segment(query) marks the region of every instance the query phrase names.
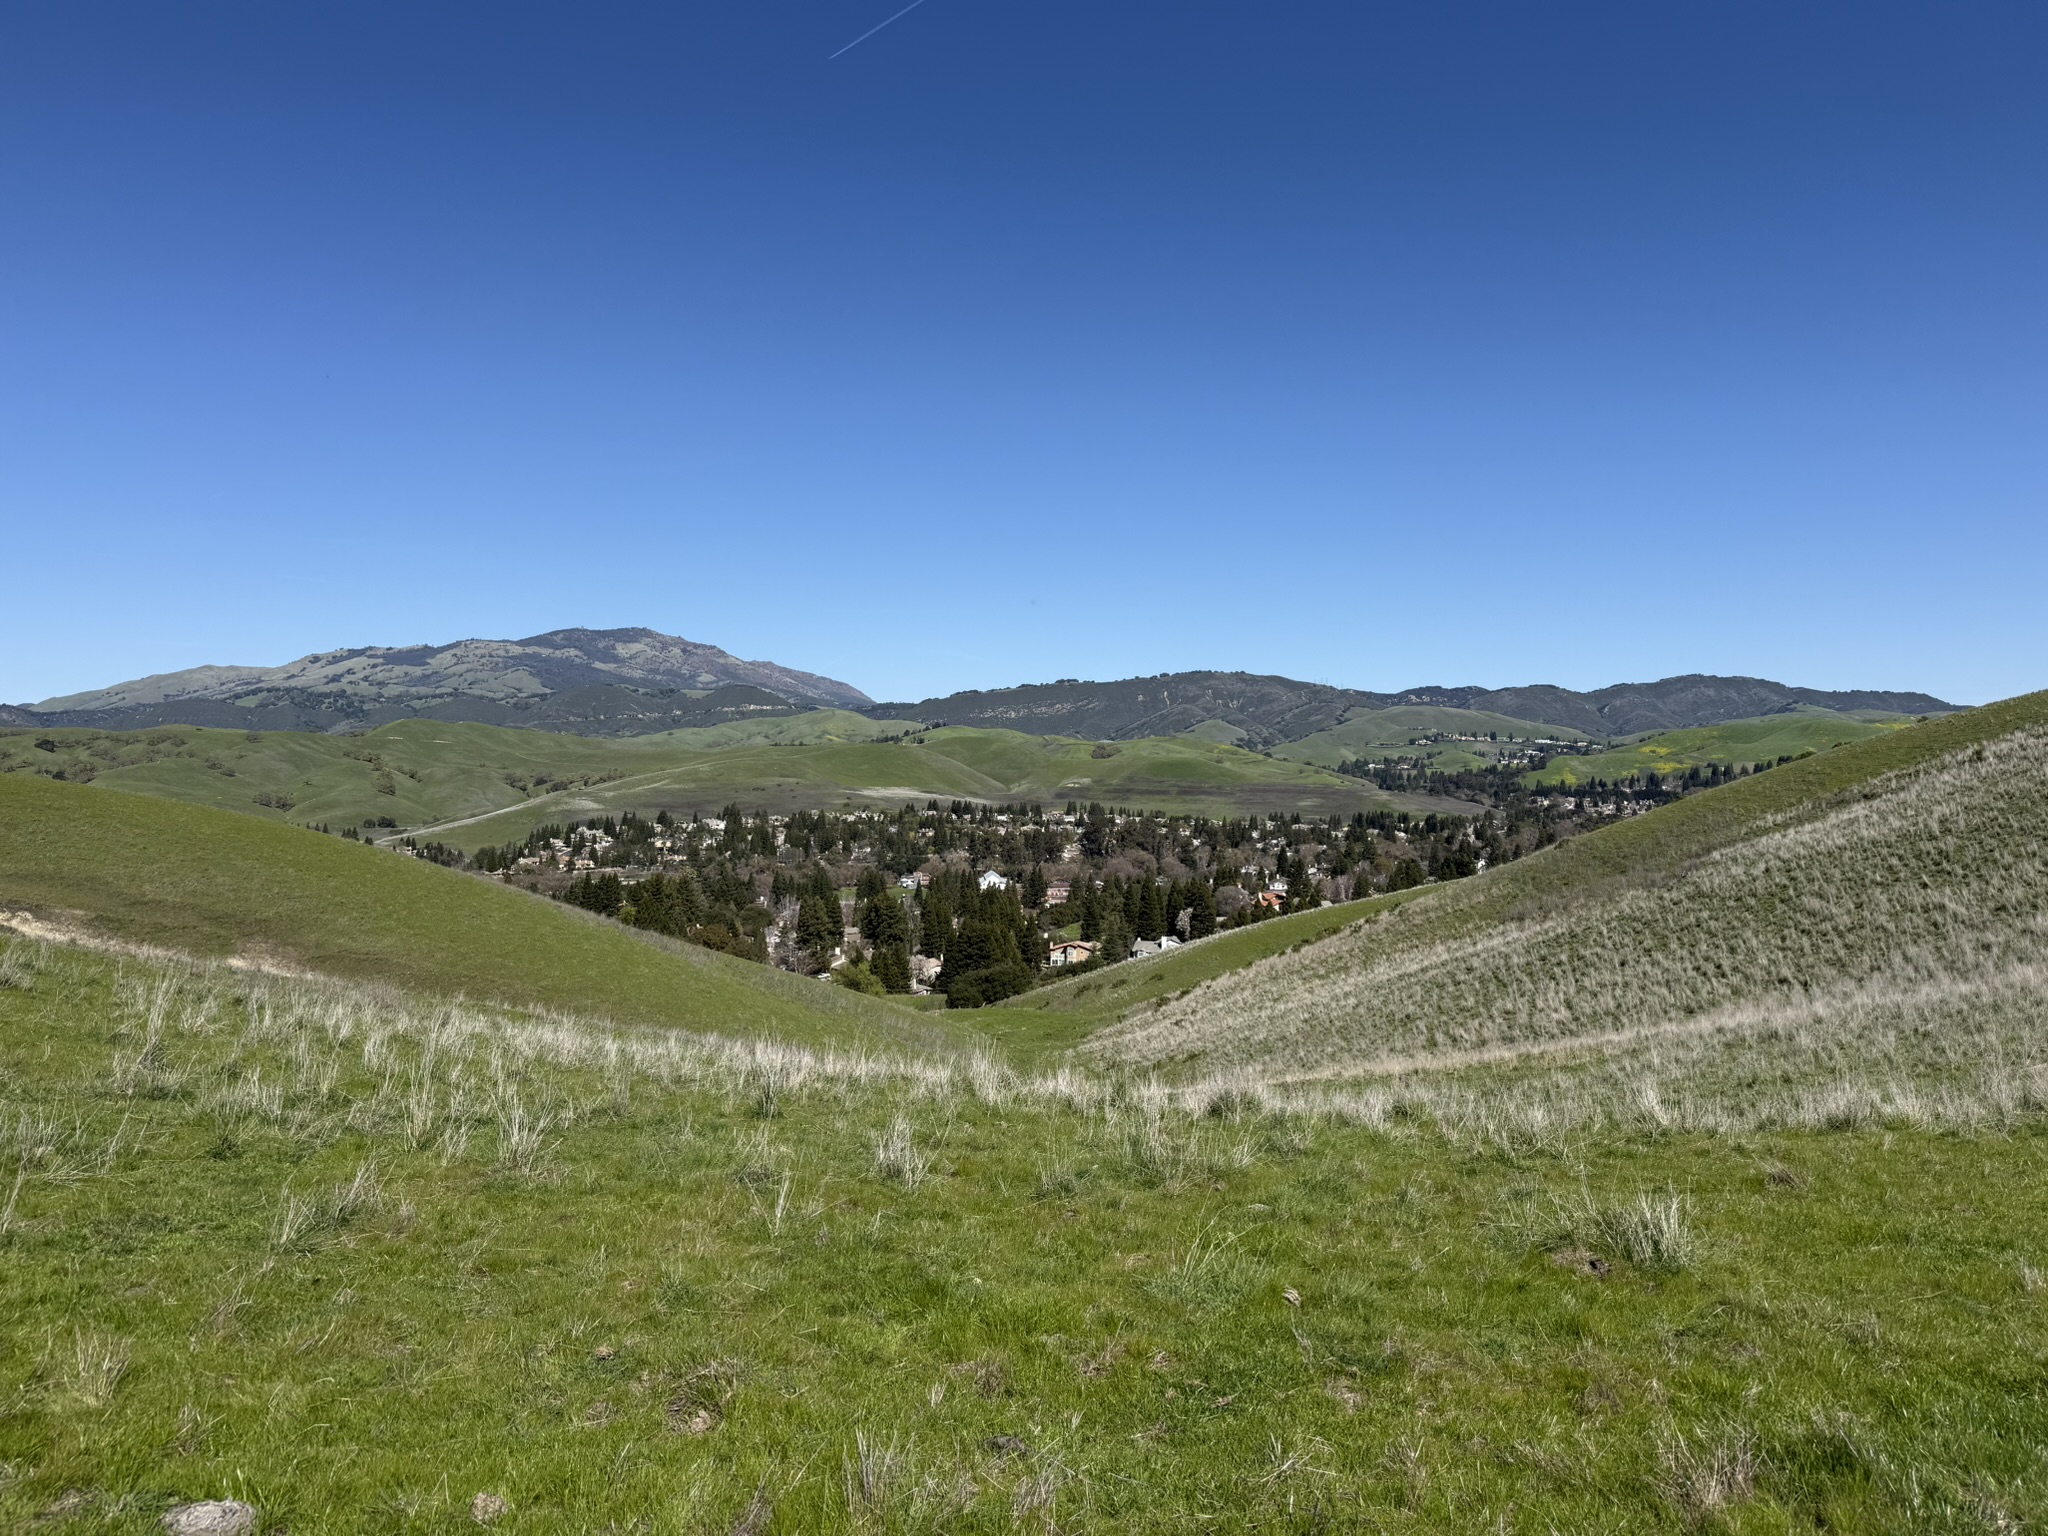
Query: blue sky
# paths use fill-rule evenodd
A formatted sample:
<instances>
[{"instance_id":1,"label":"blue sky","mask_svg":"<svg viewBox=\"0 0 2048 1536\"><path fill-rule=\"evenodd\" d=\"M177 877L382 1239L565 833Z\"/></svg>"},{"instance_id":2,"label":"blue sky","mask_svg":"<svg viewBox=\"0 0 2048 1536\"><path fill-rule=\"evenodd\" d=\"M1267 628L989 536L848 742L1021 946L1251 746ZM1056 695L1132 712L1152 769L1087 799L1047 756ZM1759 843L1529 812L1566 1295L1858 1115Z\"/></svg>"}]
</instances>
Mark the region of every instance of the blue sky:
<instances>
[{"instance_id":1,"label":"blue sky","mask_svg":"<svg viewBox=\"0 0 2048 1536\"><path fill-rule=\"evenodd\" d=\"M754 0L742 6L20 1L0 11L0 514L11 564L0 698L21 702L198 662L277 662L312 650L639 623L847 679L880 698L1205 666L1269 671L1363 687L1552 681L1580 687L1698 670L1986 699L2048 684L2048 283L2048 7L2029 3L1378 4L933 0L834 60L893 0Z\"/></svg>"}]
</instances>

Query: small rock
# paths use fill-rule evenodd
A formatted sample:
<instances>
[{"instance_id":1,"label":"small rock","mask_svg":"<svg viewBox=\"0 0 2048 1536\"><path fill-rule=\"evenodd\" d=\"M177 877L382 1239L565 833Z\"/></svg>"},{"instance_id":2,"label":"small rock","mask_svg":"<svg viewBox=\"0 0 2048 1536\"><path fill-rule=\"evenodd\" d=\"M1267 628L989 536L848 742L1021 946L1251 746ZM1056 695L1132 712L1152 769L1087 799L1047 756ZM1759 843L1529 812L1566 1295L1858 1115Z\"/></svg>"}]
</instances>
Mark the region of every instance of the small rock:
<instances>
[{"instance_id":1,"label":"small rock","mask_svg":"<svg viewBox=\"0 0 2048 1536\"><path fill-rule=\"evenodd\" d=\"M471 1515L474 1522L480 1525L491 1524L507 1513L509 1506L504 1498L493 1493L479 1492L474 1497L471 1507Z\"/></svg>"},{"instance_id":2,"label":"small rock","mask_svg":"<svg viewBox=\"0 0 2048 1536\"><path fill-rule=\"evenodd\" d=\"M257 1528L257 1510L251 1505L235 1500L209 1500L175 1506L162 1517L161 1526L171 1536L250 1536Z\"/></svg>"},{"instance_id":3,"label":"small rock","mask_svg":"<svg viewBox=\"0 0 2048 1536\"><path fill-rule=\"evenodd\" d=\"M1031 1447L1022 1438L1011 1434L998 1434L989 1438L985 1443L985 1448L998 1456L1029 1456Z\"/></svg>"}]
</instances>

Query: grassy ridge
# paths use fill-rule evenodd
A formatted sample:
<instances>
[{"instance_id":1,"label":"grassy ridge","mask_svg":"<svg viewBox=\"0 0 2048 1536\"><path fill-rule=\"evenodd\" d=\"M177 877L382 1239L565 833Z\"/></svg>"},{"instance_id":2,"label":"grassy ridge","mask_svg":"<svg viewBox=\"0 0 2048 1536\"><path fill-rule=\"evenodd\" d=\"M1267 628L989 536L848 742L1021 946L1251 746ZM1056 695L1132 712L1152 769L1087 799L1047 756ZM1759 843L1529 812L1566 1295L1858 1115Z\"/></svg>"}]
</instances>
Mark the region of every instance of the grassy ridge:
<instances>
[{"instance_id":1,"label":"grassy ridge","mask_svg":"<svg viewBox=\"0 0 2048 1536\"><path fill-rule=\"evenodd\" d=\"M2040 1361L2048 1357L2048 1141L2027 1121L1975 1138L1898 1126L1841 1134L1595 1136L1549 1152L1436 1134L1426 1118L1380 1128L1226 1099L1182 1109L1073 1079L1058 1087L963 1071L859 1076L562 1026L547 1031L371 994L29 948L0 958L0 1229L0 1527L146 1534L173 1501L234 1495L261 1507L263 1527L331 1533L467 1528L477 1494L505 1501L500 1530L791 1532L1570 1531L2020 1531L2048 1519Z\"/></svg>"},{"instance_id":2,"label":"grassy ridge","mask_svg":"<svg viewBox=\"0 0 2048 1536\"><path fill-rule=\"evenodd\" d=\"M483 725L411 720L350 737L175 728L144 732L0 731L0 775L54 776L302 824L352 825L384 816L407 828L502 815L488 826L452 830L447 840L468 846L511 838L544 821L627 809L711 813L735 801L750 809L788 810L930 797L1051 802L1092 799L1213 814L1292 810L1321 814L1397 803L1374 787L1311 768L1192 738L1159 738L1116 744L1110 757L1095 758L1093 743L963 728L938 730L914 742L875 742L906 727L834 711L624 739L588 738Z\"/></svg>"},{"instance_id":3,"label":"grassy ridge","mask_svg":"<svg viewBox=\"0 0 2048 1536\"><path fill-rule=\"evenodd\" d=\"M52 916L80 915L98 932L200 955L239 955L343 977L384 980L424 991L578 1010L627 1022L796 1039L939 1045L964 1035L891 1005L703 950L638 934L521 892L340 839L219 811L16 776L0 776L0 905Z\"/></svg>"},{"instance_id":4,"label":"grassy ridge","mask_svg":"<svg viewBox=\"0 0 2048 1536\"><path fill-rule=\"evenodd\" d=\"M1602 779L1612 782L1634 775L1669 775L1695 766L1775 763L1780 758L1820 752L1875 737L1912 723L1906 716L1888 720L1859 719L1824 711L1801 711L1699 728L1665 732L1600 753L1555 759L1547 768L1524 777L1527 783L1567 787Z\"/></svg>"},{"instance_id":5,"label":"grassy ridge","mask_svg":"<svg viewBox=\"0 0 2048 1536\"><path fill-rule=\"evenodd\" d=\"M1540 1050L1716 1018L1731 1038L1769 1028L1856 1029L1871 1005L1862 988L1921 1000L1899 1027L1936 1034L1964 995L1980 993L2000 1029L1971 1041L1987 1074L2009 1052L2006 1070L2022 1070L2045 1044L2024 978L2048 959L2032 914L2048 896L2048 799L2041 766L2048 695L2034 695L1886 734L1710 791L1419 898L1390 918L1213 982L1155 1012L1125 1016L1091 1045L1128 1063L1239 1061L1287 1071L1412 1069L1474 1053Z\"/></svg>"}]
</instances>

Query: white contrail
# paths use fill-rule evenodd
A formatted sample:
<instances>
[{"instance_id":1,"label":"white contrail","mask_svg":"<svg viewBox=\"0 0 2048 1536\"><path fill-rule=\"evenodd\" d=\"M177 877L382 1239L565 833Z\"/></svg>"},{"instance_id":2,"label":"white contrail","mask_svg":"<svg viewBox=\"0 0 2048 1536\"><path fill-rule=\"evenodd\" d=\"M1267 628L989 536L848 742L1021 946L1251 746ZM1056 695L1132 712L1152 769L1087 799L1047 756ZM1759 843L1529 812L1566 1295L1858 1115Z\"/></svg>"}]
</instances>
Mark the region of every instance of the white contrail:
<instances>
[{"instance_id":1,"label":"white contrail","mask_svg":"<svg viewBox=\"0 0 2048 1536\"><path fill-rule=\"evenodd\" d=\"M828 57L828 61L835 59L918 7L925 0L912 0L910 4L859 36L836 52Z\"/></svg>"}]
</instances>

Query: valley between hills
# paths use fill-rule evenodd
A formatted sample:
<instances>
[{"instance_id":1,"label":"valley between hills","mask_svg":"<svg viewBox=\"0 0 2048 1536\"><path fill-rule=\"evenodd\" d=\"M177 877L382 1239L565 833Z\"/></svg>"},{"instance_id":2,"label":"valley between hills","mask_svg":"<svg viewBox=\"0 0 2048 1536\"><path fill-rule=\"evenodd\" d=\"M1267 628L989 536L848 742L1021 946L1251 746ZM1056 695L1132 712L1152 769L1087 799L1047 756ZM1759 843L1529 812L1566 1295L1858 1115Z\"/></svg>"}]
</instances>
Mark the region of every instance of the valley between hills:
<instances>
[{"instance_id":1,"label":"valley between hills","mask_svg":"<svg viewBox=\"0 0 2048 1536\"><path fill-rule=\"evenodd\" d=\"M1060 1530L2016 1530L2047 1516L2040 1371L2048 1352L2047 694L1969 709L1756 695L1690 680L1732 714L1628 732L1445 703L1289 703L1155 733L1116 692L1076 733L788 701L756 718L606 736L431 717L310 730L14 720L0 743L0 1522L144 1532L205 1489L285 1529Z\"/></svg>"}]
</instances>

